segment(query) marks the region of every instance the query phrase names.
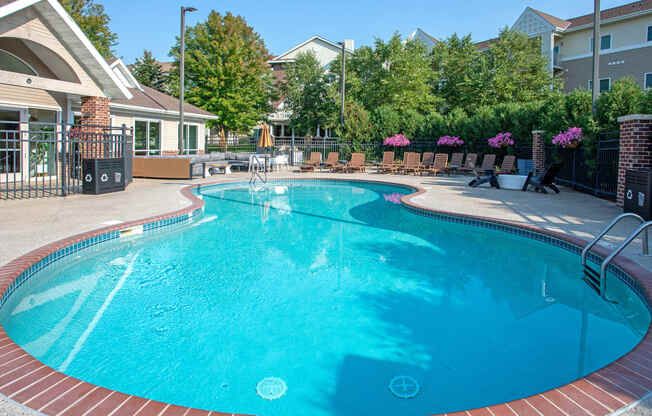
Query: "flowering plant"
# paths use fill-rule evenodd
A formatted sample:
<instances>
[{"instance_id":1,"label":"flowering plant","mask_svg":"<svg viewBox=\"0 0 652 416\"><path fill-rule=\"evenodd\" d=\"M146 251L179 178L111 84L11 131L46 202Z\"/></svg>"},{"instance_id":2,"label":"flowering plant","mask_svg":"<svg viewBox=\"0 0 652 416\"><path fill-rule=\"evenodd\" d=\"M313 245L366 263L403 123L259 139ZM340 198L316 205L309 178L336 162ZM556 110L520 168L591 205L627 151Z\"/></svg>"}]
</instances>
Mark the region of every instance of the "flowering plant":
<instances>
[{"instance_id":1,"label":"flowering plant","mask_svg":"<svg viewBox=\"0 0 652 416\"><path fill-rule=\"evenodd\" d=\"M496 148L501 148L508 147L514 145L514 141L511 137L511 132L507 132L503 133L498 133L495 137L488 139L489 146Z\"/></svg>"},{"instance_id":2,"label":"flowering plant","mask_svg":"<svg viewBox=\"0 0 652 416\"><path fill-rule=\"evenodd\" d=\"M383 143L384 145L389 146L401 147L410 145L410 141L402 134L396 134L396 135L389 137L386 138Z\"/></svg>"},{"instance_id":3,"label":"flowering plant","mask_svg":"<svg viewBox=\"0 0 652 416\"><path fill-rule=\"evenodd\" d=\"M437 142L438 147L439 146L453 146L455 147L460 146L464 144L464 141L458 137L448 136L441 136Z\"/></svg>"},{"instance_id":4,"label":"flowering plant","mask_svg":"<svg viewBox=\"0 0 652 416\"><path fill-rule=\"evenodd\" d=\"M578 127L571 127L566 132L557 134L552 140L552 143L560 146L564 148L569 147L576 147L582 139L582 129Z\"/></svg>"}]
</instances>

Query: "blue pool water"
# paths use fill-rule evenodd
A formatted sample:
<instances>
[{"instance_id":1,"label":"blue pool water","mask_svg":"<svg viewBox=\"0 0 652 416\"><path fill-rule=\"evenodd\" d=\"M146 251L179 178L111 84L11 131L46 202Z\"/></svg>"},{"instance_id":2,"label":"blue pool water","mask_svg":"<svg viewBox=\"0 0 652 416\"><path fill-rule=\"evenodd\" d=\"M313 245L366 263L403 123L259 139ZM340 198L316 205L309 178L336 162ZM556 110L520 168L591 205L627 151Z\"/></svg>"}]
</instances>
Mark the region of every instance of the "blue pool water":
<instances>
[{"instance_id":1,"label":"blue pool water","mask_svg":"<svg viewBox=\"0 0 652 416\"><path fill-rule=\"evenodd\" d=\"M605 303L582 282L578 256L546 244L497 231L440 221L411 213L397 203L401 195L412 192L402 187L367 183L300 181L293 183L275 183L260 191L241 185L203 187L200 192L206 204L203 219L179 229L108 244L61 263L33 277L11 296L0 312L0 323L13 339L41 361L72 376L116 390L176 404L221 411L274 416L424 415L489 405L529 395L572 381L605 365L632 349L646 332L651 317L641 300L615 277L609 280L609 296L619 303ZM417 397L398 399L387 389L391 379L403 375L410 376L421 385ZM266 400L257 395L256 384L268 377L282 378L288 390L277 400Z\"/></svg>"}]
</instances>

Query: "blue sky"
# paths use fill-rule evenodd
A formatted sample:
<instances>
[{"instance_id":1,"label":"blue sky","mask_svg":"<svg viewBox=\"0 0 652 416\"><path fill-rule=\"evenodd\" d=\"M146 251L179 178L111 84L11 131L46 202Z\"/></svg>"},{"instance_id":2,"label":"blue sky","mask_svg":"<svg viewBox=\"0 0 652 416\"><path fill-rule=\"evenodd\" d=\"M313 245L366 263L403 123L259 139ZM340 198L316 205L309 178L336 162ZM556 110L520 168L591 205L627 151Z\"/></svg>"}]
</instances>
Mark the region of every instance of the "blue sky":
<instances>
[{"instance_id":1,"label":"blue sky","mask_svg":"<svg viewBox=\"0 0 652 416\"><path fill-rule=\"evenodd\" d=\"M375 36L386 40L396 31L407 37L417 26L438 39L454 33L463 34L471 33L474 40L479 41L496 36L501 27L513 24L525 7L529 6L561 18L573 17L592 12L593 0L549 0L543 1L495 0L491 2L484 0L407 1L371 0L333 0L325 2L290 0L279 1L255 0L188 0L183 3L176 0L131 0L125 8L126 0L96 0L104 5L111 19L111 29L120 36L116 54L123 57L127 63L132 63L146 49L150 49L158 60L169 60L167 54L179 30L179 10L181 5L197 7L198 12L188 14L187 22L191 24L204 20L212 8L222 13L228 11L240 15L261 35L271 53L277 55L316 34L331 40L354 39L356 46L372 44ZM629 3L621 0L601 0L602 9Z\"/></svg>"}]
</instances>

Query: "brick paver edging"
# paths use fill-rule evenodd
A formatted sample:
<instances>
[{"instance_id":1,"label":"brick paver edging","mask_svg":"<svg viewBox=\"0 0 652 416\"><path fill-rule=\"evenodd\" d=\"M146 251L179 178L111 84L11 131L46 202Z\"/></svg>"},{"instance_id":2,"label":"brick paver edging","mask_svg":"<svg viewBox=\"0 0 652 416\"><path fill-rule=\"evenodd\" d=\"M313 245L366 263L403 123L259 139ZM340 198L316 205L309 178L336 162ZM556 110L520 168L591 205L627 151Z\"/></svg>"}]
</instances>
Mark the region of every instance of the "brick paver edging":
<instances>
[{"instance_id":1,"label":"brick paver edging","mask_svg":"<svg viewBox=\"0 0 652 416\"><path fill-rule=\"evenodd\" d=\"M12 341L0 325L0 394L28 407L49 415L175 416L239 415L187 408L125 394L88 383L63 374L43 364ZM649 331L638 346L615 362L573 383L530 397L488 407L455 413L449 415L568 415L606 415L641 398L652 389L652 339ZM18 281L23 275L25 280L42 268L72 253L119 237L121 232L127 232L138 226L146 231L184 222L201 211L204 203L191 192L194 187L239 182L243 180L225 180L182 187L181 194L192 202L189 206L169 213L98 229L66 238L39 248L12 261L0 268L0 305L22 281ZM412 200L426 191L417 186L378 180L354 180L343 178L315 177L279 179L272 181L317 180L367 182L397 185L413 189L414 193L401 197L402 204L413 212L442 220L501 230L546 242L578 253L587 241L564 234L503 220L435 210L418 204ZM650 308L652 289L652 273L627 258L620 256L615 259L612 271L641 296ZM594 255L597 260L607 254L605 249L597 247Z\"/></svg>"}]
</instances>

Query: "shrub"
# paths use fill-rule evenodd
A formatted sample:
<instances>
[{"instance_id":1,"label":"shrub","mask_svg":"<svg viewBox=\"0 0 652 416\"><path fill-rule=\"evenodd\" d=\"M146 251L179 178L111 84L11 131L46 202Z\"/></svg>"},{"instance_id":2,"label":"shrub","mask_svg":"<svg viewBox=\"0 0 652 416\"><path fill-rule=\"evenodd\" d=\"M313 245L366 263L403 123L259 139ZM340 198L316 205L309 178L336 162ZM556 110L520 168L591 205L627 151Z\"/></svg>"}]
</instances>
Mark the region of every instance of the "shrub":
<instances>
[{"instance_id":1,"label":"shrub","mask_svg":"<svg viewBox=\"0 0 652 416\"><path fill-rule=\"evenodd\" d=\"M625 77L614 82L610 91L601 93L596 103L597 115L597 120L600 126L608 130L619 130L619 125L616 118L630 114L635 114L640 112L640 106L643 99L643 92L636 82L631 77Z\"/></svg>"}]
</instances>

